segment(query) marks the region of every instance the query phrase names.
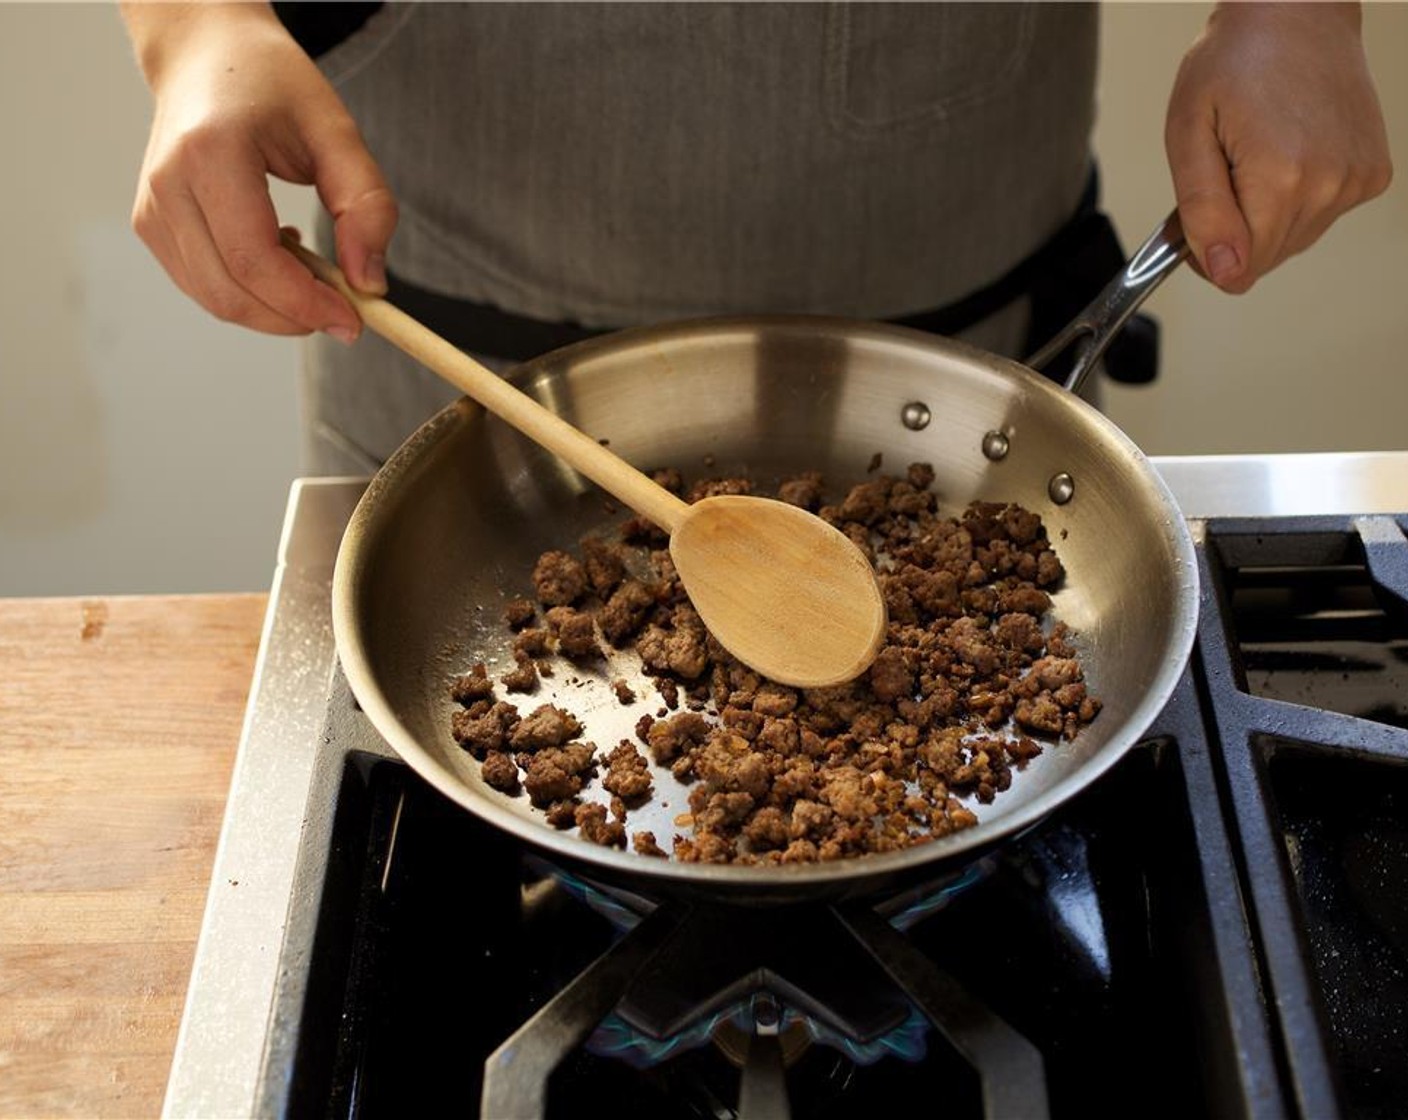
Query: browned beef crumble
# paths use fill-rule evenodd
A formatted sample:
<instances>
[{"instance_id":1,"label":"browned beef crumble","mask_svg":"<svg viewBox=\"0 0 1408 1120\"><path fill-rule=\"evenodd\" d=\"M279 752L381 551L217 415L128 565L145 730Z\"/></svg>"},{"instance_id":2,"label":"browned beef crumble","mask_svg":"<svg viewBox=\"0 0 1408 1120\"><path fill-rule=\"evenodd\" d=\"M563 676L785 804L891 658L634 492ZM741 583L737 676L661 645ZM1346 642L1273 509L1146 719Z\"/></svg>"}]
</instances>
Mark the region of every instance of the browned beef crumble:
<instances>
[{"instance_id":1,"label":"browned beef crumble","mask_svg":"<svg viewBox=\"0 0 1408 1120\"><path fill-rule=\"evenodd\" d=\"M521 631L513 641L512 648L516 661L521 656L532 658L542 657L550 652L550 633L547 629L529 628Z\"/></svg>"},{"instance_id":2,"label":"browned beef crumble","mask_svg":"<svg viewBox=\"0 0 1408 1120\"><path fill-rule=\"evenodd\" d=\"M509 737L510 744L515 751L535 751L545 747L561 746L581 732L582 726L575 716L553 705L542 705L534 710L530 715L521 719L513 729Z\"/></svg>"},{"instance_id":3,"label":"browned beef crumble","mask_svg":"<svg viewBox=\"0 0 1408 1120\"><path fill-rule=\"evenodd\" d=\"M482 767L482 775L486 783L492 787L507 793L515 793L519 785L519 773L517 765L508 754L498 751L492 751L486 754Z\"/></svg>"},{"instance_id":4,"label":"browned beef crumble","mask_svg":"<svg viewBox=\"0 0 1408 1120\"><path fill-rule=\"evenodd\" d=\"M578 556L555 550L540 556L531 579L547 628L533 628L538 608L526 599L514 599L505 610L517 668L500 678L509 690L531 691L555 654L580 662L605 655L597 635L616 649L635 649L665 706L637 721L634 733L655 763L691 785L688 812L676 820L690 832L672 837L673 859L702 862L785 863L838 859L922 844L978 823L965 798L987 804L1012 785L1012 774L1052 742L1071 739L1098 714L1067 627L1047 615L1065 573L1038 515L1010 503L973 503L957 517L940 516L930 465L916 462L902 476L873 476L827 505L821 475L810 471L782 483L777 496L834 523L873 558L890 617L885 644L866 675L843 686L799 691L764 679L729 656L708 633L684 592L657 527L638 517L624 523L620 541L584 540ZM594 843L625 848L629 810L652 796L651 767L635 743L623 740L600 761L575 715L547 704L522 717L513 705L495 701L487 669L480 663L451 685L453 737L482 761L485 782L510 794L521 788L555 828L574 828ZM675 470L656 472L656 481L693 502L712 495L753 493L749 480L710 478L689 485ZM643 855L668 857L652 833L636 832L630 846ZM610 807L579 797L596 780L611 798ZM637 698L625 681L611 685L622 704Z\"/></svg>"},{"instance_id":5,"label":"browned beef crumble","mask_svg":"<svg viewBox=\"0 0 1408 1120\"><path fill-rule=\"evenodd\" d=\"M505 622L511 630L519 630L531 623L536 617L536 608L530 599L520 597L510 600L506 605L504 611Z\"/></svg>"},{"instance_id":6,"label":"browned beef crumble","mask_svg":"<svg viewBox=\"0 0 1408 1120\"><path fill-rule=\"evenodd\" d=\"M823 479L820 471L810 471L785 482L779 487L778 498L788 503L813 512L820 508L824 495Z\"/></svg>"},{"instance_id":7,"label":"browned beef crumble","mask_svg":"<svg viewBox=\"0 0 1408 1120\"><path fill-rule=\"evenodd\" d=\"M604 788L627 804L641 802L650 794L652 786L652 779L648 764L635 745L627 741L623 741L606 756L607 772L602 783Z\"/></svg>"},{"instance_id":8,"label":"browned beef crumble","mask_svg":"<svg viewBox=\"0 0 1408 1120\"><path fill-rule=\"evenodd\" d=\"M564 656L576 660L585 660L601 657L602 653L596 637L595 622L592 614L565 605L549 609L546 616L550 632L556 637L559 650Z\"/></svg>"},{"instance_id":9,"label":"browned beef crumble","mask_svg":"<svg viewBox=\"0 0 1408 1120\"><path fill-rule=\"evenodd\" d=\"M587 773L595 767L595 746L588 743L575 743L562 747L546 747L518 758L518 764L525 769L523 784L533 804L541 808L576 796L585 785Z\"/></svg>"},{"instance_id":10,"label":"browned beef crumble","mask_svg":"<svg viewBox=\"0 0 1408 1120\"><path fill-rule=\"evenodd\" d=\"M509 692L530 693L536 690L539 680L537 668L531 656L521 653L515 655L516 668L499 678Z\"/></svg>"},{"instance_id":11,"label":"browned beef crumble","mask_svg":"<svg viewBox=\"0 0 1408 1120\"><path fill-rule=\"evenodd\" d=\"M538 600L548 607L573 604L585 594L589 585L587 570L582 563L568 553L560 551L550 551L541 555L534 567L532 578Z\"/></svg>"},{"instance_id":12,"label":"browned beef crumble","mask_svg":"<svg viewBox=\"0 0 1408 1120\"><path fill-rule=\"evenodd\" d=\"M487 700L482 700L465 709L454 713L451 720L451 729L453 737L477 758L483 758L487 752L505 750L510 736L520 720L516 707L505 702L492 703Z\"/></svg>"},{"instance_id":13,"label":"browned beef crumble","mask_svg":"<svg viewBox=\"0 0 1408 1120\"><path fill-rule=\"evenodd\" d=\"M586 538L581 545L584 566L591 589L602 599L607 599L626 576L626 557L620 544L606 542L596 538Z\"/></svg>"},{"instance_id":14,"label":"browned beef crumble","mask_svg":"<svg viewBox=\"0 0 1408 1120\"><path fill-rule=\"evenodd\" d=\"M490 697L493 691L493 682L488 678L486 666L481 662L474 665L470 672L460 677L452 683L450 692L453 700L467 707L476 701Z\"/></svg>"},{"instance_id":15,"label":"browned beef crumble","mask_svg":"<svg viewBox=\"0 0 1408 1120\"><path fill-rule=\"evenodd\" d=\"M576 826L576 810L580 803L577 799L572 798L555 802L548 807L545 813L545 820L551 826L558 829L568 829Z\"/></svg>"},{"instance_id":16,"label":"browned beef crumble","mask_svg":"<svg viewBox=\"0 0 1408 1120\"><path fill-rule=\"evenodd\" d=\"M655 597L647 586L639 580L627 579L614 590L597 617L604 636L614 646L625 644L639 629L656 606Z\"/></svg>"},{"instance_id":17,"label":"browned beef crumble","mask_svg":"<svg viewBox=\"0 0 1408 1120\"><path fill-rule=\"evenodd\" d=\"M618 821L608 819L606 807L598 803L588 802L578 806L575 811L575 822L583 838L597 844L624 848L626 844L626 833L624 825Z\"/></svg>"}]
</instances>

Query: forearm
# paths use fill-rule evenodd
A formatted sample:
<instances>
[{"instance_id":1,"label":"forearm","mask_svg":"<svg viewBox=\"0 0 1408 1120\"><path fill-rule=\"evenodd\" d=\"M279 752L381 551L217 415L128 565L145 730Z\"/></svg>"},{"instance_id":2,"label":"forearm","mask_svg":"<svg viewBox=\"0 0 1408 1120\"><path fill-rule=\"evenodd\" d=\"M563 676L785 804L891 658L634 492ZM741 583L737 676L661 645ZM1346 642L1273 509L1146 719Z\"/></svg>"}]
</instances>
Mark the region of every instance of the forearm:
<instances>
[{"instance_id":1,"label":"forearm","mask_svg":"<svg viewBox=\"0 0 1408 1120\"><path fill-rule=\"evenodd\" d=\"M1274 2L1270 0L1222 0L1215 5L1209 20L1210 27L1215 21L1239 21L1250 25L1286 20L1300 21L1308 26L1348 29L1358 34L1362 27L1362 5L1356 0L1333 0L1329 2L1302 2L1295 0L1288 2Z\"/></svg>"},{"instance_id":2,"label":"forearm","mask_svg":"<svg viewBox=\"0 0 1408 1120\"><path fill-rule=\"evenodd\" d=\"M237 2L151 2L147 0L122 0L118 6L132 44L138 65L150 88L157 89L174 60L190 53L191 45L198 41L217 42L255 33L287 35L271 6L259 0L241 0Z\"/></svg>"}]
</instances>

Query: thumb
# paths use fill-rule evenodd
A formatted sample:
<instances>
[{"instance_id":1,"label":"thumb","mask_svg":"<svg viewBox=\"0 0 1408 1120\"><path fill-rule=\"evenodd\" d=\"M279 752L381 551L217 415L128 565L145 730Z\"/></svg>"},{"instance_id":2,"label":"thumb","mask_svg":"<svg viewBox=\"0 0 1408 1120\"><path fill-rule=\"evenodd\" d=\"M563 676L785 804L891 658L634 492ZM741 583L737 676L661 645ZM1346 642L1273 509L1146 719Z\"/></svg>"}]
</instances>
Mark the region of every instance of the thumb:
<instances>
[{"instance_id":1,"label":"thumb","mask_svg":"<svg viewBox=\"0 0 1408 1120\"><path fill-rule=\"evenodd\" d=\"M320 199L333 218L338 263L354 288L377 295L384 295L387 289L385 269L386 250L398 220L397 204L378 166L354 129L351 139L315 153L315 179Z\"/></svg>"},{"instance_id":2,"label":"thumb","mask_svg":"<svg viewBox=\"0 0 1408 1120\"><path fill-rule=\"evenodd\" d=\"M1238 202L1226 156L1210 121L1186 118L1169 120L1166 132L1166 147L1178 211L1188 245L1202 274L1223 290L1236 293L1245 292L1255 278L1249 266L1251 247L1251 233Z\"/></svg>"}]
</instances>

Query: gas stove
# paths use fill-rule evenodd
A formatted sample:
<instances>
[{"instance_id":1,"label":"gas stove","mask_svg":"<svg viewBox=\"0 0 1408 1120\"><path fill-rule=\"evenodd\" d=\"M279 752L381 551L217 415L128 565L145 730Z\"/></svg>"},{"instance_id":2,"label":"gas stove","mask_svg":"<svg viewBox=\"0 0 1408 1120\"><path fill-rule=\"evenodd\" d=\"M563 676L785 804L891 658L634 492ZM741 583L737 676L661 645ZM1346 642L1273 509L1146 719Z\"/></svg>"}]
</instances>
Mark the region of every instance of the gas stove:
<instances>
[{"instance_id":1,"label":"gas stove","mask_svg":"<svg viewBox=\"0 0 1408 1120\"><path fill-rule=\"evenodd\" d=\"M164 1109L166 1116L467 1114L493 1117L568 1115L586 1098L634 1116L847 1116L934 1101L952 1116L1065 1116L1129 1108L1156 1115L1394 1116L1408 1099L1408 482L1408 453L1154 459L1193 527L1203 584L1197 647L1180 687L1139 748L1053 816L949 881L866 905L738 910L622 895L561 871L435 793L393 756L358 709L337 666L329 619L329 584L341 531L366 480L304 479L293 486L258 664Z\"/></svg>"}]
</instances>

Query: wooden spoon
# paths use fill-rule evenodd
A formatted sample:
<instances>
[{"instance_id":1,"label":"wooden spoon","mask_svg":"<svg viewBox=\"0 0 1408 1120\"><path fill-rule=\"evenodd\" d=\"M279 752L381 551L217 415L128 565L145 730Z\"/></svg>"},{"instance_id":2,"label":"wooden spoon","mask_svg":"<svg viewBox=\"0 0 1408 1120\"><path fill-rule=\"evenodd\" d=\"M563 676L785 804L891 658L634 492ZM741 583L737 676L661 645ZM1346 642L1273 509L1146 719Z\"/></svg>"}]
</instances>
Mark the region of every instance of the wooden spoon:
<instances>
[{"instance_id":1,"label":"wooden spoon","mask_svg":"<svg viewBox=\"0 0 1408 1120\"><path fill-rule=\"evenodd\" d=\"M800 687L820 687L852 680L871 665L886 630L886 608L872 568L860 549L841 532L807 511L780 501L748 496L716 496L688 504L385 300L354 290L338 267L304 247L287 231L283 243L315 276L345 295L367 326L669 533L670 555L692 603L711 633L737 659L773 681Z\"/></svg>"}]
</instances>

